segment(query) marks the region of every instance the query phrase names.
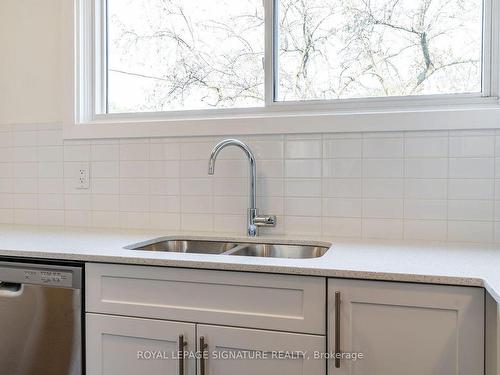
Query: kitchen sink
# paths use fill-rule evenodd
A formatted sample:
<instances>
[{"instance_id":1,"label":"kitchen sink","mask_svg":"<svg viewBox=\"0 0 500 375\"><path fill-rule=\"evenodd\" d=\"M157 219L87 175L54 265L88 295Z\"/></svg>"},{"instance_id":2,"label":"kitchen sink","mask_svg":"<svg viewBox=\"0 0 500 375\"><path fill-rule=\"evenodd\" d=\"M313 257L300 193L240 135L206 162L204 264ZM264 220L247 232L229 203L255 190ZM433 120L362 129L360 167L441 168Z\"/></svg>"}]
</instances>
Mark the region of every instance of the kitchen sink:
<instances>
[{"instance_id":1,"label":"kitchen sink","mask_svg":"<svg viewBox=\"0 0 500 375\"><path fill-rule=\"evenodd\" d=\"M155 251L162 252L191 253L216 254L221 254L230 250L238 246L238 244L234 243L218 241L198 240L186 240L176 239L174 240L166 240L154 241L150 243L133 245L126 248L133 250Z\"/></svg>"},{"instance_id":2,"label":"kitchen sink","mask_svg":"<svg viewBox=\"0 0 500 375\"><path fill-rule=\"evenodd\" d=\"M328 247L300 245L276 244L268 244L253 243L242 245L230 252L230 255L260 257L283 258L299 259L316 258L323 256L328 251Z\"/></svg>"},{"instance_id":3,"label":"kitchen sink","mask_svg":"<svg viewBox=\"0 0 500 375\"><path fill-rule=\"evenodd\" d=\"M201 254L226 255L257 257L284 258L297 259L317 258L322 256L328 251L329 247L325 244L325 246L317 245L308 245L288 243L235 242L212 239L183 239L177 238L173 239L161 238L125 247L126 249L133 250L157 252L192 253Z\"/></svg>"}]
</instances>

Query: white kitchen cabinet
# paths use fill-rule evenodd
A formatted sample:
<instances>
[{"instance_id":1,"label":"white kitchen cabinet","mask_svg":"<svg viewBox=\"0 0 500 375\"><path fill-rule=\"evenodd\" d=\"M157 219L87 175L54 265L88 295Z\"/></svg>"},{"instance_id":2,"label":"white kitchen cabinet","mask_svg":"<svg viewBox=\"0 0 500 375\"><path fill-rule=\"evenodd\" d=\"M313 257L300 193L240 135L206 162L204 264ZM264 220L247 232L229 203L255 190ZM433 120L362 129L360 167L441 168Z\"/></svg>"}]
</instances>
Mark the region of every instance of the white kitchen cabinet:
<instances>
[{"instance_id":1,"label":"white kitchen cabinet","mask_svg":"<svg viewBox=\"0 0 500 375\"><path fill-rule=\"evenodd\" d=\"M324 375L326 371L326 360L314 360L314 352L324 352L326 348L326 341L325 336L321 336L280 332L205 325L197 325L198 349L201 353L200 340L203 340L206 344L207 359L198 364L198 375L276 375L280 374L293 375ZM202 366L206 370L203 374Z\"/></svg>"},{"instance_id":2,"label":"white kitchen cabinet","mask_svg":"<svg viewBox=\"0 0 500 375\"><path fill-rule=\"evenodd\" d=\"M130 316L221 325L285 331L324 335L326 331L326 279L319 277L299 276L188 269L101 264L86 264L86 311L95 313Z\"/></svg>"},{"instance_id":3,"label":"white kitchen cabinet","mask_svg":"<svg viewBox=\"0 0 500 375\"><path fill-rule=\"evenodd\" d=\"M194 351L196 347L195 341L195 324L113 316L94 314L86 314L86 325L87 329L86 336L86 375L177 375L181 374L194 375L196 363L194 358L179 359L178 352L181 334L185 343L184 350L189 351ZM182 360L185 369L180 368Z\"/></svg>"},{"instance_id":4,"label":"white kitchen cabinet","mask_svg":"<svg viewBox=\"0 0 500 375\"><path fill-rule=\"evenodd\" d=\"M328 364L329 375L484 375L484 290L479 288L352 280L328 279L328 330L329 352L351 353L355 352L364 354L364 359L354 361L345 359L340 361L330 360Z\"/></svg>"}]
</instances>

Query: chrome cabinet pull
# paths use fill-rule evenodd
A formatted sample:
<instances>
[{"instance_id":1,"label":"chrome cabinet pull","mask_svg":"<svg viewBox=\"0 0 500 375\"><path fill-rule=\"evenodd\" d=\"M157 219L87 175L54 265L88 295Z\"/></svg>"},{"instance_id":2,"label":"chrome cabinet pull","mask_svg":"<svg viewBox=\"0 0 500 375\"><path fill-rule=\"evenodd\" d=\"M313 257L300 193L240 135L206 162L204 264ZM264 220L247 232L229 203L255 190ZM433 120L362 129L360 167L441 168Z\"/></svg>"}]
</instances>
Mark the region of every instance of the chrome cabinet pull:
<instances>
[{"instance_id":1,"label":"chrome cabinet pull","mask_svg":"<svg viewBox=\"0 0 500 375\"><path fill-rule=\"evenodd\" d=\"M187 343L184 339L184 335L180 334L178 340L178 358L179 362L178 373L180 375L184 375L185 371L184 370L184 348L187 344Z\"/></svg>"},{"instance_id":2,"label":"chrome cabinet pull","mask_svg":"<svg viewBox=\"0 0 500 375\"><path fill-rule=\"evenodd\" d=\"M199 340L200 346L200 353L201 351L200 360L200 375L205 375L205 357L204 359L205 349L209 348L208 347L208 343L205 342L205 338L204 336L200 336Z\"/></svg>"},{"instance_id":3,"label":"chrome cabinet pull","mask_svg":"<svg viewBox=\"0 0 500 375\"><path fill-rule=\"evenodd\" d=\"M335 361L335 368L340 368L340 358L338 358L338 353L339 355L341 351L340 348L340 312L341 298L341 294L338 290L335 293Z\"/></svg>"}]
</instances>

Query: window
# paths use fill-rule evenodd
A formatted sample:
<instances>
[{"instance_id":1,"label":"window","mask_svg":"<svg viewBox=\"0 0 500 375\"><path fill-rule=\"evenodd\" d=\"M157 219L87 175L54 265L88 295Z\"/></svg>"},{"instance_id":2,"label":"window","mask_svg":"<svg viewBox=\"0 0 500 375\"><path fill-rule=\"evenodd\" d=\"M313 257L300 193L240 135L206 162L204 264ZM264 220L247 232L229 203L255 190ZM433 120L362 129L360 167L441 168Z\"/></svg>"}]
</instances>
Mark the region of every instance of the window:
<instances>
[{"instance_id":1,"label":"window","mask_svg":"<svg viewBox=\"0 0 500 375\"><path fill-rule=\"evenodd\" d=\"M99 124L168 122L213 119L266 119L266 124L258 120L255 132L287 132L287 124L296 120L296 126L290 126L290 132L328 131L333 119L325 117L376 112L389 114L398 111L429 111L471 108L500 109L498 100L500 0L145 0L77 0L74 47L76 64L73 90L75 107L70 120L73 124ZM497 113L492 112L482 122L486 127L495 124ZM466 129L465 118L457 113L455 122ZM225 128L224 133L237 134L241 128ZM277 126L274 119L280 116L288 118ZM207 129L189 134L215 134ZM352 124L362 121L358 118L342 124ZM370 120L377 124L389 117ZM444 117L425 123L441 123Z\"/></svg>"},{"instance_id":2,"label":"window","mask_svg":"<svg viewBox=\"0 0 500 375\"><path fill-rule=\"evenodd\" d=\"M108 109L109 113L130 112L150 112L218 108L259 107L264 104L264 72L263 63L265 43L264 9L260 0L107 0L107 68L108 74L107 93Z\"/></svg>"},{"instance_id":3,"label":"window","mask_svg":"<svg viewBox=\"0 0 500 375\"><path fill-rule=\"evenodd\" d=\"M292 100L331 99L465 93L481 93L482 51L482 0L279 0L278 101Z\"/></svg>"},{"instance_id":4,"label":"window","mask_svg":"<svg viewBox=\"0 0 500 375\"><path fill-rule=\"evenodd\" d=\"M107 0L107 111L111 113L132 112L158 112L199 109L260 107L265 105L265 83L264 58L277 60L272 73L267 79L273 80L273 100L278 102L437 94L482 93L482 0L279 0L274 5L276 15L273 30L273 56L265 56L265 11L262 0Z\"/></svg>"}]
</instances>

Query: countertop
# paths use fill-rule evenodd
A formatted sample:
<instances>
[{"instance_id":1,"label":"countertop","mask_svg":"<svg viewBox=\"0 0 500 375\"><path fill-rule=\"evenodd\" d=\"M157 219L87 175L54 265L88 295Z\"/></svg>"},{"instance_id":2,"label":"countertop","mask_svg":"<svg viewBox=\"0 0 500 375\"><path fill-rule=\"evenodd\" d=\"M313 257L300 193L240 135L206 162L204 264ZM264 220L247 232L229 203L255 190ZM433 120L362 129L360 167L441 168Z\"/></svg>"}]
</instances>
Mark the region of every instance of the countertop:
<instances>
[{"instance_id":1,"label":"countertop","mask_svg":"<svg viewBox=\"0 0 500 375\"><path fill-rule=\"evenodd\" d=\"M495 245L456 244L448 243L365 240L350 240L330 238L303 238L298 239L288 236L261 236L259 240L265 242L288 240L299 242L317 241L332 244L332 248L322 257L313 259L285 259L195 254L138 251L124 249L125 246L159 237L194 236L194 233L181 232L169 233L162 231L149 232L141 231L106 230L95 230L72 228L17 226L0 225L0 256L30 258L145 265L259 272L306 275L317 276L428 283L484 287L500 304L500 247ZM218 237L228 240L249 239L227 234L201 234L205 237Z\"/></svg>"}]
</instances>

